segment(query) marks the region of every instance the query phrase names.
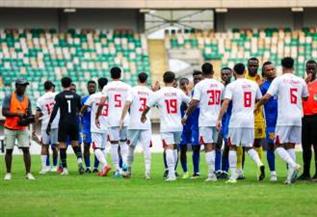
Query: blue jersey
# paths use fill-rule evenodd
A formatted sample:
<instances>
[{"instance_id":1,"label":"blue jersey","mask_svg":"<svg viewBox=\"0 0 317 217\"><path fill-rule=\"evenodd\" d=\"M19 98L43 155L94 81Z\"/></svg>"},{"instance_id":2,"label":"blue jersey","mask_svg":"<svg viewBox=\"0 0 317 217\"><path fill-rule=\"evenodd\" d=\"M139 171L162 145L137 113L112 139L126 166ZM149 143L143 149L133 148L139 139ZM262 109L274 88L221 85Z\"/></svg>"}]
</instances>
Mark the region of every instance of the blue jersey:
<instances>
[{"instance_id":1,"label":"blue jersey","mask_svg":"<svg viewBox=\"0 0 317 217\"><path fill-rule=\"evenodd\" d=\"M230 102L226 112L223 117L222 120L222 125L221 132L220 132L223 137L223 138L227 139L228 135L229 128L229 124L231 116L232 110L232 102Z\"/></svg>"},{"instance_id":2,"label":"blue jersey","mask_svg":"<svg viewBox=\"0 0 317 217\"><path fill-rule=\"evenodd\" d=\"M265 113L266 125L269 128L275 128L277 119L277 114L278 110L277 99L276 97L271 97L267 103L264 106ZM265 95L269 88L272 82L267 80L261 85L260 89L262 93L262 95Z\"/></svg>"},{"instance_id":3,"label":"blue jersey","mask_svg":"<svg viewBox=\"0 0 317 217\"><path fill-rule=\"evenodd\" d=\"M91 108L89 107L88 106L87 110L86 110L81 118L81 123L82 127L81 129L82 133L88 133L90 132L91 120ZM84 97L83 97L81 102L83 106L86 101L89 97L90 96L86 96Z\"/></svg>"}]
</instances>

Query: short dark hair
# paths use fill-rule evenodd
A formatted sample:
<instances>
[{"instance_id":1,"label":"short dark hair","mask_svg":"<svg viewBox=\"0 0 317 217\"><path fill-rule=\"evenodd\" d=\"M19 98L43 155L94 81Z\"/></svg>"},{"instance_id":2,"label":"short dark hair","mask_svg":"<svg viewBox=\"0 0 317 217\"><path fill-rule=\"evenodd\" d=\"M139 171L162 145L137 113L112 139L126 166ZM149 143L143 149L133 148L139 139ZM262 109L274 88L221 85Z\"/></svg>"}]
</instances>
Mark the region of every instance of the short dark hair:
<instances>
[{"instance_id":1,"label":"short dark hair","mask_svg":"<svg viewBox=\"0 0 317 217\"><path fill-rule=\"evenodd\" d=\"M259 62L259 59L255 57L252 57L248 59L248 63L250 61L255 61Z\"/></svg>"},{"instance_id":2,"label":"short dark hair","mask_svg":"<svg viewBox=\"0 0 317 217\"><path fill-rule=\"evenodd\" d=\"M221 67L221 72L225 70L230 70L231 71L233 70L229 67L223 67L222 69Z\"/></svg>"},{"instance_id":3,"label":"short dark hair","mask_svg":"<svg viewBox=\"0 0 317 217\"><path fill-rule=\"evenodd\" d=\"M184 83L189 84L189 79L184 77L179 80L179 84L181 84L182 82L186 82Z\"/></svg>"},{"instance_id":4,"label":"short dark hair","mask_svg":"<svg viewBox=\"0 0 317 217\"><path fill-rule=\"evenodd\" d=\"M114 79L120 79L121 75L121 69L118 67L112 67L110 71L111 78Z\"/></svg>"},{"instance_id":5,"label":"short dark hair","mask_svg":"<svg viewBox=\"0 0 317 217\"><path fill-rule=\"evenodd\" d=\"M54 87L56 86L52 83L53 82L48 80L44 82L44 89L47 91L51 89L53 87Z\"/></svg>"},{"instance_id":6,"label":"short dark hair","mask_svg":"<svg viewBox=\"0 0 317 217\"><path fill-rule=\"evenodd\" d=\"M163 76L163 79L164 83L172 83L175 79L175 73L174 73L171 71L166 71Z\"/></svg>"},{"instance_id":7,"label":"short dark hair","mask_svg":"<svg viewBox=\"0 0 317 217\"><path fill-rule=\"evenodd\" d=\"M99 89L103 89L103 87L107 85L108 81L108 79L104 77L102 77L98 79L98 85Z\"/></svg>"},{"instance_id":8,"label":"short dark hair","mask_svg":"<svg viewBox=\"0 0 317 217\"><path fill-rule=\"evenodd\" d=\"M317 62L315 60L311 59L307 61L306 64L306 65L311 64L316 64L317 66Z\"/></svg>"},{"instance_id":9,"label":"short dark hair","mask_svg":"<svg viewBox=\"0 0 317 217\"><path fill-rule=\"evenodd\" d=\"M94 80L90 80L87 82L87 86L89 86L89 84L95 84L96 86L96 82Z\"/></svg>"},{"instance_id":10,"label":"short dark hair","mask_svg":"<svg viewBox=\"0 0 317 217\"><path fill-rule=\"evenodd\" d=\"M263 63L262 68L262 75L264 75L265 71L265 66L270 65L273 63L271 61L267 61Z\"/></svg>"},{"instance_id":11,"label":"short dark hair","mask_svg":"<svg viewBox=\"0 0 317 217\"><path fill-rule=\"evenodd\" d=\"M193 74L191 75L195 76L198 75L202 75L202 72L199 70L194 70Z\"/></svg>"},{"instance_id":12,"label":"short dark hair","mask_svg":"<svg viewBox=\"0 0 317 217\"><path fill-rule=\"evenodd\" d=\"M71 86L72 82L72 79L69 77L63 77L61 80L61 84L63 88L67 88Z\"/></svg>"},{"instance_id":13,"label":"short dark hair","mask_svg":"<svg viewBox=\"0 0 317 217\"><path fill-rule=\"evenodd\" d=\"M294 66L294 59L291 57L286 57L282 59L281 62L282 67L286 68L287 69L292 69Z\"/></svg>"},{"instance_id":14,"label":"short dark hair","mask_svg":"<svg viewBox=\"0 0 317 217\"><path fill-rule=\"evenodd\" d=\"M234 70L238 75L242 75L244 73L245 69L245 67L243 63L238 63L234 65Z\"/></svg>"},{"instance_id":15,"label":"short dark hair","mask_svg":"<svg viewBox=\"0 0 317 217\"><path fill-rule=\"evenodd\" d=\"M139 82L144 83L147 81L148 77L148 75L144 72L142 72L138 74L138 78Z\"/></svg>"},{"instance_id":16,"label":"short dark hair","mask_svg":"<svg viewBox=\"0 0 317 217\"><path fill-rule=\"evenodd\" d=\"M213 74L213 65L210 63L204 63L201 68L202 69L202 73L205 75L208 75Z\"/></svg>"}]
</instances>

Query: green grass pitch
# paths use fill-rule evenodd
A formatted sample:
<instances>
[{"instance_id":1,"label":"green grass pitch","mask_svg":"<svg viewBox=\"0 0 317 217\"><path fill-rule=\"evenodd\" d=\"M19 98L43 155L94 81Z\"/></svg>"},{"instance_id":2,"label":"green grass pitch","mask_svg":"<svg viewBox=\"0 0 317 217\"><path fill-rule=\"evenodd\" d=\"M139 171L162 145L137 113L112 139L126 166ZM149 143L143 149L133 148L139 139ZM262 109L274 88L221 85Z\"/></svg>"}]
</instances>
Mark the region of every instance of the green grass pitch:
<instances>
[{"instance_id":1,"label":"green grass pitch","mask_svg":"<svg viewBox=\"0 0 317 217\"><path fill-rule=\"evenodd\" d=\"M4 159L1 157L0 204L0 217L37 216L43 217L68 216L121 216L165 216L233 216L237 217L241 216L263 216L267 217L278 216L317 216L317 183L307 182L298 182L294 185L287 186L283 184L286 175L285 164L277 158L277 171L280 180L276 183L270 183L268 175L263 183L257 183L256 178L256 168L253 162L247 157L245 173L247 179L234 185L226 184L222 180L215 183L205 183L206 171L204 156L201 156L201 170L202 178L197 180L178 180L173 183L167 183L163 181L162 156L158 154L152 154L152 180L143 180L143 157L140 153L136 155L132 179L115 179L111 177L98 177L94 174L78 175L74 156L69 156L68 161L70 168L70 176L62 177L56 174L50 174L42 176L37 175L40 168L40 156L33 156L32 163L33 173L38 180L32 181L24 180L24 169L21 156L14 156L13 167L13 179L9 182L3 181L4 169ZM191 166L190 153L188 153L189 165ZM298 162L302 162L298 152ZM182 172L179 164L178 172Z\"/></svg>"}]
</instances>

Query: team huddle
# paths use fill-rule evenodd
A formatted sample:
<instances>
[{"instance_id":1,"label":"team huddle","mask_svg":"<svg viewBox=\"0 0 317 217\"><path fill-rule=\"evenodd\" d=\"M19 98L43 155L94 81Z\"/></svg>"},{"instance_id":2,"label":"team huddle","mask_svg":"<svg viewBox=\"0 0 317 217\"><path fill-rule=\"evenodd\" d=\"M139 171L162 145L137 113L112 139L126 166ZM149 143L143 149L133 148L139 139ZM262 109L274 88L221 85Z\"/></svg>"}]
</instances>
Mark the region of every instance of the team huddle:
<instances>
[{"instance_id":1,"label":"team huddle","mask_svg":"<svg viewBox=\"0 0 317 217\"><path fill-rule=\"evenodd\" d=\"M151 108L158 108L160 116L160 134L164 150L164 160L166 181L175 181L178 175L176 170L179 159L184 173L182 178L189 178L186 151L191 144L193 164L192 178L200 177L199 166L201 145L204 147L206 162L208 168L206 181L214 182L220 179L228 179L226 183L234 183L243 178L244 154L248 154L258 168L257 179L262 182L266 175L263 160L263 147L267 152L267 158L270 171L270 181L277 181L277 174L275 170L275 154L279 155L287 164L287 173L286 184L294 183L301 168L296 162L295 144L302 144L302 124L303 110L302 105L309 95L305 80L293 74L294 62L293 58L285 57L281 62L283 73L276 77L275 66L270 62L265 62L262 67L262 77L258 75L259 60L255 58L248 59L247 72L243 63L236 64L233 69L226 67L221 69L221 81L215 80L213 66L209 63L202 64L201 71L193 71L193 88L187 78L180 78L178 87L174 72L166 71L163 76L164 88L157 84L151 88L147 87L148 74L142 72L138 76L138 85L133 87L121 81L121 68L113 67L110 72L112 81L108 82L108 78L99 78L97 84L94 80L88 82L88 96L83 98L76 94L76 89L70 77L65 77L60 81L64 90L57 95L54 91L55 85L50 81L46 81L44 85L46 93L37 100L33 139L37 138L35 128L41 121L41 156L42 168L39 174L44 174L52 170L49 164L49 148L52 144L54 170L68 176L66 149L70 144L77 158L79 174L95 172L100 176L106 176L112 170L115 177L131 178L135 147L139 144L143 147L145 168L144 179L151 179L151 147L152 127L150 119ZM89 149L93 147L95 158L95 167L91 170ZM109 141L112 165L106 161L106 145ZM309 62L316 67L316 61ZM83 142L84 153L80 150Z\"/></svg>"}]
</instances>

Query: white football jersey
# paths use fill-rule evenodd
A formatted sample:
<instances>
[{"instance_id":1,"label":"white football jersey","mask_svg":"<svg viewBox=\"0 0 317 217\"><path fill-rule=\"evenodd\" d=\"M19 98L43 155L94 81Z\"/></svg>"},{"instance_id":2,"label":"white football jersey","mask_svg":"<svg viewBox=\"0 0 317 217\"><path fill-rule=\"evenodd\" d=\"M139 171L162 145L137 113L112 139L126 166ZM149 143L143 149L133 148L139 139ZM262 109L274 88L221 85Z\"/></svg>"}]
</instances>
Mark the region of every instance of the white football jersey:
<instances>
[{"instance_id":1,"label":"white football jersey","mask_svg":"<svg viewBox=\"0 0 317 217\"><path fill-rule=\"evenodd\" d=\"M150 114L149 112L147 115L147 119L145 123L142 123L140 119L141 119L141 115L143 111L144 111L149 100L152 96L153 93L148 87L144 86L135 86L129 94L127 100L127 101L131 102L130 111L130 118L129 122L128 129L151 129Z\"/></svg>"},{"instance_id":2,"label":"white football jersey","mask_svg":"<svg viewBox=\"0 0 317 217\"><path fill-rule=\"evenodd\" d=\"M160 115L160 132L164 133L165 132L178 132L182 131L183 127L181 121L181 112L180 110L182 102L189 103L190 99L185 93L178 89L173 87L163 87L158 91L154 93L147 106L150 107L157 105L159 109Z\"/></svg>"},{"instance_id":3,"label":"white football jersey","mask_svg":"<svg viewBox=\"0 0 317 217\"><path fill-rule=\"evenodd\" d=\"M99 129L96 125L95 119L98 108L100 104L101 99L103 96L104 95L100 92L97 92L97 93L90 95L86 101L85 100L85 105L90 106L91 108L91 129L90 127L91 132L96 133L103 133L107 132L108 122L108 105L107 100L103 106L101 113L99 117L100 128Z\"/></svg>"},{"instance_id":4,"label":"white football jersey","mask_svg":"<svg viewBox=\"0 0 317 217\"><path fill-rule=\"evenodd\" d=\"M41 130L46 130L47 126L49 122L50 116L53 110L53 108L55 104L55 97L57 94L58 93L51 92L47 92L37 100L36 104L37 110L41 112L43 115L41 118ZM60 117L59 110L53 121L51 125L51 128L54 129L58 128L59 121Z\"/></svg>"},{"instance_id":5,"label":"white football jersey","mask_svg":"<svg viewBox=\"0 0 317 217\"><path fill-rule=\"evenodd\" d=\"M199 117L199 127L208 126L216 126L216 123L221 106L221 102L223 94L224 89L224 85L220 82L214 79L205 79L201 81L195 86L194 91L193 99L198 100L199 100L199 106L200 110Z\"/></svg>"},{"instance_id":6,"label":"white football jersey","mask_svg":"<svg viewBox=\"0 0 317 217\"><path fill-rule=\"evenodd\" d=\"M102 92L107 98L108 99L109 111L108 126L111 127L119 127L120 123L121 114L127 98L128 94L131 90L131 86L121 81L111 81L104 87ZM127 115L124 121L124 126L128 126L129 115Z\"/></svg>"},{"instance_id":7,"label":"white football jersey","mask_svg":"<svg viewBox=\"0 0 317 217\"><path fill-rule=\"evenodd\" d=\"M302 121L301 119L303 114L302 107L302 97L306 97L309 95L306 83L302 78L298 77L290 73L286 73L274 79L272 83L267 92L269 94L272 96L277 96L278 102L278 107L277 126L302 126Z\"/></svg>"},{"instance_id":8,"label":"white football jersey","mask_svg":"<svg viewBox=\"0 0 317 217\"><path fill-rule=\"evenodd\" d=\"M226 86L224 98L232 100L232 112L229 124L229 128L254 128L254 116L255 100L261 98L262 96L261 92L257 83L253 81L243 78L239 78Z\"/></svg>"}]
</instances>

